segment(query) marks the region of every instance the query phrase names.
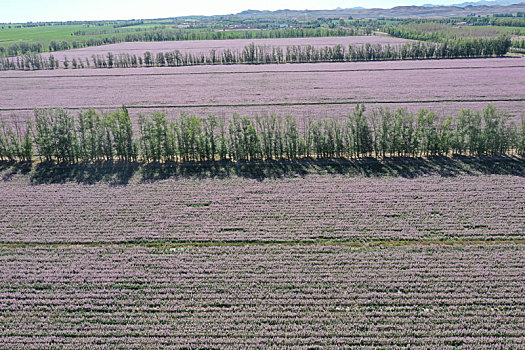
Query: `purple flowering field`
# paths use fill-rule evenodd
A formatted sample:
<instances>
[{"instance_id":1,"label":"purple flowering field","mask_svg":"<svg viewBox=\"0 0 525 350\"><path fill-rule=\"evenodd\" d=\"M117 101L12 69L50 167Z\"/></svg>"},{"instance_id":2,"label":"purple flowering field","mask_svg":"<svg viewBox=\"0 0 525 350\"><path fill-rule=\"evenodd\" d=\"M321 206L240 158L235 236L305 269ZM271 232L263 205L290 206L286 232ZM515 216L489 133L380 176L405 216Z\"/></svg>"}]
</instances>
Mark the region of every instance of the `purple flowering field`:
<instances>
[{"instance_id":1,"label":"purple flowering field","mask_svg":"<svg viewBox=\"0 0 525 350\"><path fill-rule=\"evenodd\" d=\"M367 160L350 160L342 166L326 161L283 162L190 164L85 164L57 165L0 163L0 349L269 349L409 349L525 349L525 160L517 156L495 158L380 160L368 167ZM424 107L443 115L458 113L462 108L483 109L489 102L516 117L525 110L525 58L508 58L266 65L203 66L168 68L96 69L0 72L0 121L24 118L38 107L66 107L76 111L90 106L105 112L127 104L135 128L139 112L165 111L170 118L184 112L228 118L233 114L294 114L301 129L306 119L345 117L357 103L366 103L368 109L384 106L414 111ZM226 41L207 42L137 43L116 44L112 49L136 52L177 49L210 51L208 45L231 45ZM105 47L76 50L77 55L107 52ZM401 39L367 38L395 45ZM326 38L309 40L316 45L327 45ZM286 39L285 43L300 44L303 39Z\"/></svg>"},{"instance_id":2,"label":"purple flowering field","mask_svg":"<svg viewBox=\"0 0 525 350\"><path fill-rule=\"evenodd\" d=\"M39 71L34 72L16 71L0 72L2 91L0 118L6 119L29 114L37 107L64 107L75 109L94 107L105 111L127 105L134 120L139 112L165 111L171 116L177 116L182 112L193 113L199 116L215 115L228 118L235 112L251 116L267 113L292 114L300 119L311 119L344 117L359 103L365 103L370 108L385 106L392 108L404 107L413 110L426 108L442 114L458 113L462 108L483 109L489 102L513 115L519 115L523 112L525 84L522 73L525 66L525 58L495 58L490 59L432 60L425 61L367 62L266 65L202 66L170 68L134 68Z\"/></svg>"},{"instance_id":3,"label":"purple flowering field","mask_svg":"<svg viewBox=\"0 0 525 350\"><path fill-rule=\"evenodd\" d=\"M0 182L0 213L1 243L96 243L144 241L148 242L211 241L316 241L427 240L468 239L478 240L525 239L525 178L504 176L464 176L444 178L436 176L407 179L395 177L368 178L337 175L310 175L305 177L260 180L234 177L222 179L198 179L192 178L170 179L148 183L133 181L126 186L116 186L100 183L86 185L74 183L29 185L24 180Z\"/></svg>"},{"instance_id":4,"label":"purple flowering field","mask_svg":"<svg viewBox=\"0 0 525 350\"><path fill-rule=\"evenodd\" d=\"M0 341L7 348L228 348L471 348L523 348L525 344L525 182L523 175L468 174L446 177L430 174L409 178L398 176L371 177L318 172L296 176L253 178L243 176L185 176L146 181L138 174L122 185L98 181L88 184L67 178L51 183L23 174L3 173L0 185L0 230L2 237L0 244Z\"/></svg>"},{"instance_id":5,"label":"purple flowering field","mask_svg":"<svg viewBox=\"0 0 525 350\"><path fill-rule=\"evenodd\" d=\"M61 51L52 53L55 58L62 61L64 58L73 59L91 59L93 55L106 56L108 52L118 55L123 53L132 55L143 56L144 52L148 51L154 54L161 52L165 52L178 50L182 53L201 54L207 54L212 50L216 50L217 54L221 54L225 49L234 50L241 50L246 46L252 44L260 46L280 47L284 49L288 46L305 46L310 45L316 47L320 47L340 45L346 47L349 45L358 46L364 45L368 43L373 45L377 44L395 46L402 45L411 41L404 39L385 36L347 36L345 37L282 38L264 39L246 39L212 40L164 41L148 42L126 42ZM44 57L48 57L51 53L43 53Z\"/></svg>"},{"instance_id":6,"label":"purple flowering field","mask_svg":"<svg viewBox=\"0 0 525 350\"><path fill-rule=\"evenodd\" d=\"M195 247L190 246L155 248L106 246L102 247L51 247L0 248L1 279L0 298L0 336L3 346L11 348L196 348L346 348L350 347L371 348L523 348L525 344L525 251L523 245L413 246L390 248L355 248L340 246L310 246L270 245L233 247L229 246Z\"/></svg>"}]
</instances>

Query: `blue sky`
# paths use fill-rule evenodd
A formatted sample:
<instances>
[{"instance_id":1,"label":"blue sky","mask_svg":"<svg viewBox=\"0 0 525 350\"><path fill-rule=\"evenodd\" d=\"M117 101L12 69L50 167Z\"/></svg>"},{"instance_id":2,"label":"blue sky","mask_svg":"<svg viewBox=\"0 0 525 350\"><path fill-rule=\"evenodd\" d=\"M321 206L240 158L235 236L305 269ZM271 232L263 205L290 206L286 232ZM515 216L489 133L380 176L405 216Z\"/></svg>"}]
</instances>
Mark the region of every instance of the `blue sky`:
<instances>
[{"instance_id":1,"label":"blue sky","mask_svg":"<svg viewBox=\"0 0 525 350\"><path fill-rule=\"evenodd\" d=\"M80 20L90 20L154 18L172 17L190 15L207 15L236 13L248 9L266 10L289 9L332 9L338 7L347 8L360 6L368 8L377 7L388 8L399 5L420 5L428 3L449 4L463 2L463 0L372 0L365 1L353 0L326 0L322 1L304 0L266 0L262 1L220 0L117 0L0 0L0 22L55 21Z\"/></svg>"}]
</instances>

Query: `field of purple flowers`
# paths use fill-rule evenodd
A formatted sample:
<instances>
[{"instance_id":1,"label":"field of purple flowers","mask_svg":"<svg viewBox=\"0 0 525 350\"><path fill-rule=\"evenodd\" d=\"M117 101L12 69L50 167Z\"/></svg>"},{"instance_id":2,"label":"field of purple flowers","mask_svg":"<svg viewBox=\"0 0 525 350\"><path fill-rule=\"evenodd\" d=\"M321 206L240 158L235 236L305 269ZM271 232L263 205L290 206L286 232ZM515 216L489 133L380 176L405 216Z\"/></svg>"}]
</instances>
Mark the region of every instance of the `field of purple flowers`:
<instances>
[{"instance_id":1,"label":"field of purple flowers","mask_svg":"<svg viewBox=\"0 0 525 350\"><path fill-rule=\"evenodd\" d=\"M524 80L520 78L525 65L525 58L493 58L487 59L375 62L267 65L201 66L173 68L133 68L125 69L33 71L0 72L0 82L3 88L0 118L7 121L12 115L31 114L34 108L49 107L66 107L72 109L93 107L110 112L124 104L129 107L135 123L139 112L149 113L153 110L164 110L171 116L177 116L182 112L204 116L211 114L228 119L235 112L247 115L274 113L282 115L290 112L301 120L344 117L359 103L365 103L370 108L385 106L392 108L404 107L414 110L428 108L440 114L456 114L463 108L481 108L491 103L513 115L520 115L523 111Z\"/></svg>"},{"instance_id":2,"label":"field of purple flowers","mask_svg":"<svg viewBox=\"0 0 525 350\"><path fill-rule=\"evenodd\" d=\"M7 348L50 348L67 349L90 348L409 348L523 348L525 344L525 187L523 166L503 174L505 162L493 171L469 170L448 176L412 170L413 177L329 173L332 168L323 165L315 172L256 177L205 173L156 176L138 172L122 183L107 182L95 174L101 165L92 165L93 179L74 174L83 168L73 166L67 176L52 167L26 174L24 169L0 171L0 343Z\"/></svg>"},{"instance_id":3,"label":"field of purple flowers","mask_svg":"<svg viewBox=\"0 0 525 350\"><path fill-rule=\"evenodd\" d=\"M0 182L0 227L2 243L63 243L221 241L270 241L283 242L294 241L447 240L453 239L468 240L525 239L525 178L520 176L468 176L448 177L432 176L409 179L394 177L373 178L318 174L301 177L289 177L281 179L217 178L174 178L148 183L135 179L125 186L96 183L89 186L77 183L29 185L26 177Z\"/></svg>"},{"instance_id":4,"label":"field of purple flowers","mask_svg":"<svg viewBox=\"0 0 525 350\"><path fill-rule=\"evenodd\" d=\"M0 248L1 281L0 288L0 340L6 348L204 348L346 348L351 347L374 348L523 348L525 344L525 253L523 245L412 246L391 248L355 248L333 245L317 245L223 246L206 247L180 246L154 248L109 246L99 247Z\"/></svg>"},{"instance_id":5,"label":"field of purple flowers","mask_svg":"<svg viewBox=\"0 0 525 350\"><path fill-rule=\"evenodd\" d=\"M110 163L55 165L0 162L0 349L204 348L209 349L246 348L521 349L525 349L525 160L514 156L465 159L319 160L288 162L158 164ZM293 113L302 129L305 120L344 117L360 102L370 107L428 108L442 115L455 114L463 108L481 109L491 102L515 117L524 111L524 58L494 58L490 59L226 66L46 71L9 71L0 73L1 94L0 121L21 119L38 107L65 107L75 111L91 105L104 112L127 105L136 126L139 112L166 111L170 118L184 112L201 116L213 114L224 120L236 112L248 115ZM141 44L128 44L142 51Z\"/></svg>"}]
</instances>

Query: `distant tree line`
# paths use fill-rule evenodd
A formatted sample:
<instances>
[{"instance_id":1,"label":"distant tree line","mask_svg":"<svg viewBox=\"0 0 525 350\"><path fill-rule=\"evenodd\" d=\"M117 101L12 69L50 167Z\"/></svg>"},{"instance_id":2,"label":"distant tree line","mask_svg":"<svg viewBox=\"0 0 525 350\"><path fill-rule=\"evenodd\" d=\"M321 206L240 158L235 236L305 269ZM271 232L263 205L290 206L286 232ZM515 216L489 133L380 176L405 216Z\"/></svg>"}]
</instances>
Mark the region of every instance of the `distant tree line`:
<instances>
[{"instance_id":1,"label":"distant tree line","mask_svg":"<svg viewBox=\"0 0 525 350\"><path fill-rule=\"evenodd\" d=\"M513 40L511 45L511 49L525 49L525 39L521 40Z\"/></svg>"},{"instance_id":2,"label":"distant tree line","mask_svg":"<svg viewBox=\"0 0 525 350\"><path fill-rule=\"evenodd\" d=\"M131 21L120 21L113 25L113 28L118 28L134 26L140 25L144 24L144 20L133 20Z\"/></svg>"},{"instance_id":3,"label":"distant tree line","mask_svg":"<svg viewBox=\"0 0 525 350\"><path fill-rule=\"evenodd\" d=\"M37 54L25 54L14 58L0 57L0 70L51 70L60 68L60 61L56 59L52 54L47 58L41 55ZM69 67L69 63L70 62L66 61L61 63L65 68ZM81 66L77 66L79 67L74 68L81 68ZM83 68L83 61L82 66Z\"/></svg>"},{"instance_id":4,"label":"distant tree line","mask_svg":"<svg viewBox=\"0 0 525 350\"><path fill-rule=\"evenodd\" d=\"M454 19L442 19L436 20L420 19L408 19L400 23L392 24L386 24L380 27L384 31L392 35L409 39L440 42L446 40L454 40L462 38L468 39L481 38L496 38L500 36L505 36L520 35L520 28L505 28L497 26L473 26L464 18L462 23L460 19L456 18Z\"/></svg>"},{"instance_id":5,"label":"distant tree line","mask_svg":"<svg viewBox=\"0 0 525 350\"><path fill-rule=\"evenodd\" d=\"M22 55L30 53L39 53L43 51L43 46L39 43L31 43L22 42L4 46L0 46L0 56L13 56Z\"/></svg>"},{"instance_id":6,"label":"distant tree line","mask_svg":"<svg viewBox=\"0 0 525 350\"><path fill-rule=\"evenodd\" d=\"M462 39L447 41L441 43L425 42L412 42L395 46L378 44L352 45L347 46L339 45L322 47L291 45L284 47L249 44L241 50L226 49L218 53L214 48L207 54L182 53L178 50L153 54L149 50L139 56L126 53L116 54L109 52L106 56L92 55L91 59L74 59L70 62L67 58L61 62L64 68L75 68L94 67L98 68L161 67L169 67L201 65L256 64L292 63L325 62L340 62L363 61L417 59L461 58L502 56L508 52L510 45L508 38L496 39ZM47 59L37 55L26 55L13 58L0 58L0 70L28 70L51 69L59 68L59 62L51 55Z\"/></svg>"},{"instance_id":7,"label":"distant tree line","mask_svg":"<svg viewBox=\"0 0 525 350\"><path fill-rule=\"evenodd\" d=\"M472 156L520 154L525 156L525 117L518 123L509 121L508 116L489 104L482 112L464 109L456 116L441 117L430 111L423 109L413 113L401 108L396 110L381 108L365 114L365 106L358 105L345 119L335 119L303 120L301 126L291 114L284 117L273 115L258 116L251 118L235 114L227 121L211 116L204 118L184 114L174 120L169 120L164 113L154 113L150 115L140 115L138 121L138 134L136 136L128 111L125 107L110 114L102 115L91 109L79 112L76 116L64 109L35 109L33 117L23 125L19 122L0 124L0 160L21 161L32 161L37 155L42 161L68 163L106 161L143 161L148 162L171 161L209 161L226 160L241 161L264 160L291 160L307 157L319 158L402 157L468 155Z\"/></svg>"},{"instance_id":8,"label":"distant tree line","mask_svg":"<svg viewBox=\"0 0 525 350\"><path fill-rule=\"evenodd\" d=\"M476 50L489 50L499 52L500 55L506 53L511 44L511 40L509 36L504 34L500 34L495 37L463 37L454 32L447 32L440 30L435 31L429 30L422 30L408 26L390 26L383 28L387 33L395 37L416 40L437 42L454 48L454 50L463 51L471 49Z\"/></svg>"},{"instance_id":9,"label":"distant tree line","mask_svg":"<svg viewBox=\"0 0 525 350\"><path fill-rule=\"evenodd\" d=\"M403 24L414 23L437 23L453 25L464 22L468 26L492 26L499 27L497 26L514 27L525 27L525 12L518 12L515 14L494 14L491 16L471 16L444 18L421 18L399 19L395 19Z\"/></svg>"},{"instance_id":10,"label":"distant tree line","mask_svg":"<svg viewBox=\"0 0 525 350\"><path fill-rule=\"evenodd\" d=\"M518 12L516 16L509 15L509 14L501 16L495 15L492 17L468 17L468 22L472 24L477 26L484 25L498 26L519 27L525 27L525 14L522 12Z\"/></svg>"}]
</instances>

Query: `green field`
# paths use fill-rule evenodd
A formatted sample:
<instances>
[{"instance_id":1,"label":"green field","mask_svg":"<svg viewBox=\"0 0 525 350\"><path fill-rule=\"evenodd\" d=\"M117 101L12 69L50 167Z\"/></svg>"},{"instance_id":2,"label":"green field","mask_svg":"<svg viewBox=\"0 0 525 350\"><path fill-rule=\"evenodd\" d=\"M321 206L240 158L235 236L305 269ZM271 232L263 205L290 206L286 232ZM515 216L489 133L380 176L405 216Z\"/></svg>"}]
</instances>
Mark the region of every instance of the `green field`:
<instances>
[{"instance_id":1,"label":"green field","mask_svg":"<svg viewBox=\"0 0 525 350\"><path fill-rule=\"evenodd\" d=\"M518 27L502 26L496 27L503 32L504 32L508 33L512 35L525 35L525 27ZM493 26L488 25L486 26L477 26L473 28L481 28L479 29L486 28L496 28Z\"/></svg>"},{"instance_id":2,"label":"green field","mask_svg":"<svg viewBox=\"0 0 525 350\"><path fill-rule=\"evenodd\" d=\"M105 22L107 23L89 24L49 24L40 26L28 27L17 24L4 24L0 25L0 46L8 46L13 44L22 42L29 43L40 43L46 52L51 41L64 41L71 43L74 41L80 42L90 39L100 39L109 36L123 36L131 32L142 31L152 29L168 28L167 25L159 23L146 23L134 26L114 28L115 22Z\"/></svg>"}]
</instances>

